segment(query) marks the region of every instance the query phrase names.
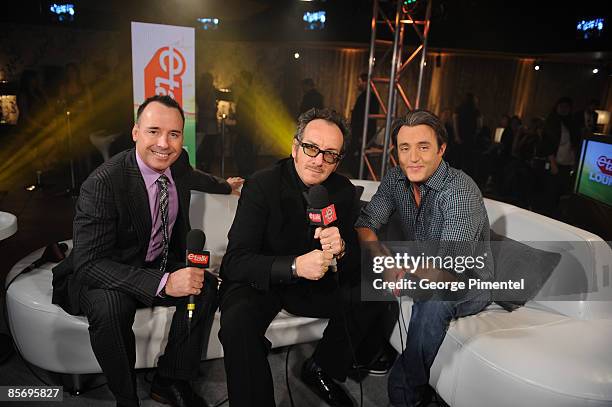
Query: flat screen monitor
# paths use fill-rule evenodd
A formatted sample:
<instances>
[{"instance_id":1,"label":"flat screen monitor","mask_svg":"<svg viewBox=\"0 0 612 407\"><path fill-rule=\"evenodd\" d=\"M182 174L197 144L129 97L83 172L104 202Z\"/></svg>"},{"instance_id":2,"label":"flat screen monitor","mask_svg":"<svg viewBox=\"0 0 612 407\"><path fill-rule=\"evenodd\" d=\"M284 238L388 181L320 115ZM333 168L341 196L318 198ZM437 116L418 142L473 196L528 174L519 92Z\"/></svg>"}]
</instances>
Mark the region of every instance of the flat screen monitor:
<instances>
[{"instance_id":1,"label":"flat screen monitor","mask_svg":"<svg viewBox=\"0 0 612 407\"><path fill-rule=\"evenodd\" d=\"M591 136L583 140L575 185L575 193L612 207L612 137L608 136Z\"/></svg>"}]
</instances>

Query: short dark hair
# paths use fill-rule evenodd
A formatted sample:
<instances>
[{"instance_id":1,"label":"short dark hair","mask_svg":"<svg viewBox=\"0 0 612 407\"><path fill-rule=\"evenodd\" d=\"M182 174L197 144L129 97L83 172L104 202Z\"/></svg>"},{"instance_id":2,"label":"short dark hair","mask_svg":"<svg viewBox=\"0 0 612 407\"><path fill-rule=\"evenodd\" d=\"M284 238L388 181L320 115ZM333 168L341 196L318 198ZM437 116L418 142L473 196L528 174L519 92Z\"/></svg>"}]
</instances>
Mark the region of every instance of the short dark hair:
<instances>
[{"instance_id":1,"label":"short dark hair","mask_svg":"<svg viewBox=\"0 0 612 407\"><path fill-rule=\"evenodd\" d=\"M144 110L150 103L154 102L158 102L167 107L177 109L179 112L183 121L183 126L185 122L185 118L183 110L179 104L171 97L167 95L155 95L146 99L139 107L137 111L136 118L136 122L138 122L141 115Z\"/></svg>"},{"instance_id":2,"label":"short dark hair","mask_svg":"<svg viewBox=\"0 0 612 407\"><path fill-rule=\"evenodd\" d=\"M402 126L413 127L420 125L425 125L431 128L435 132L439 148L448 142L448 137L446 129L441 120L432 112L422 109L417 109L408 113L403 117L396 120L395 121L392 126L392 137L393 145L397 147L397 135Z\"/></svg>"},{"instance_id":3,"label":"short dark hair","mask_svg":"<svg viewBox=\"0 0 612 407\"><path fill-rule=\"evenodd\" d=\"M343 144L340 153L342 156L347 149L350 139L350 130L344 117L335 110L327 108L320 109L312 108L311 109L303 113L299 116L297 129L294 138L301 142L305 128L306 128L307 124L316 119L321 119L336 125L341 131L343 138Z\"/></svg>"}]
</instances>

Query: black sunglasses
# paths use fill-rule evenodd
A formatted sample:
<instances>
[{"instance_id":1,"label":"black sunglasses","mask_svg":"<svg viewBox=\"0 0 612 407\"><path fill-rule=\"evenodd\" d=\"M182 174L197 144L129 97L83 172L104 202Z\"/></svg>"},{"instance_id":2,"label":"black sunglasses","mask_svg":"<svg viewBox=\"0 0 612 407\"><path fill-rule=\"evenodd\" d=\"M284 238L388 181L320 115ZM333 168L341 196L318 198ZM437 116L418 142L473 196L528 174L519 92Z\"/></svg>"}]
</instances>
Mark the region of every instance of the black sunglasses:
<instances>
[{"instance_id":1,"label":"black sunglasses","mask_svg":"<svg viewBox=\"0 0 612 407\"><path fill-rule=\"evenodd\" d=\"M335 164L339 162L344 156L333 151L327 150L322 150L318 147L309 143L305 143L296 138L297 142L302 148L305 154L310 157L316 157L320 154L323 154L323 159L326 163L331 164Z\"/></svg>"}]
</instances>

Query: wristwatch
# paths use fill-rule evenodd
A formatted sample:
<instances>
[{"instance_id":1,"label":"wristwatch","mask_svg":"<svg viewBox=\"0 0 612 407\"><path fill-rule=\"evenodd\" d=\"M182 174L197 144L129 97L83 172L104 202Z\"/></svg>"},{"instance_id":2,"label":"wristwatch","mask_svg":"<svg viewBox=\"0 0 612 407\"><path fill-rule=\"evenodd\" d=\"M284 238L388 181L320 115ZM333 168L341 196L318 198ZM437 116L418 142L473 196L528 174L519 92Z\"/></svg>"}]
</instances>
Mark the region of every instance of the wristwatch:
<instances>
[{"instance_id":1,"label":"wristwatch","mask_svg":"<svg viewBox=\"0 0 612 407\"><path fill-rule=\"evenodd\" d=\"M160 291L158 294L158 297L162 298L166 298L167 296L166 291L166 287L164 284L164 286Z\"/></svg>"},{"instance_id":2,"label":"wristwatch","mask_svg":"<svg viewBox=\"0 0 612 407\"><path fill-rule=\"evenodd\" d=\"M297 275L296 261L297 257L295 257L291 265L291 270L292 278L299 278L298 273Z\"/></svg>"}]
</instances>

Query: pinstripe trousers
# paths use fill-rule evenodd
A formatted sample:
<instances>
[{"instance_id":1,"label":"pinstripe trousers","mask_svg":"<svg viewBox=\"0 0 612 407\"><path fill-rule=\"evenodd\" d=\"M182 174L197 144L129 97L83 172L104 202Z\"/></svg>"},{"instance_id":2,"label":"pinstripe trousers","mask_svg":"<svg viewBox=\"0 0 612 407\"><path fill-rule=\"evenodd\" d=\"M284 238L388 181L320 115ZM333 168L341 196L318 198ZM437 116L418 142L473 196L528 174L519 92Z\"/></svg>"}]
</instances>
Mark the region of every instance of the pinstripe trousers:
<instances>
[{"instance_id":1,"label":"pinstripe trousers","mask_svg":"<svg viewBox=\"0 0 612 407\"><path fill-rule=\"evenodd\" d=\"M135 339L132 327L137 309L146 307L128 294L117 291L91 288L81 296L81 308L88 319L91 344L97 360L106 376L108 385L118 403L125 405L138 405L135 369ZM172 379L189 380L197 376L203 345L208 339L217 304L217 281L215 277L206 273L203 293L195 297L196 308L192 320L191 334L188 336L187 315L186 309L188 297L173 298L175 297L156 298L152 306L176 306L170 329L168 341L163 355L159 357L157 373L161 376Z\"/></svg>"}]
</instances>

